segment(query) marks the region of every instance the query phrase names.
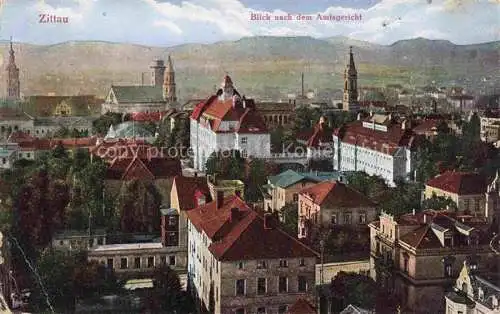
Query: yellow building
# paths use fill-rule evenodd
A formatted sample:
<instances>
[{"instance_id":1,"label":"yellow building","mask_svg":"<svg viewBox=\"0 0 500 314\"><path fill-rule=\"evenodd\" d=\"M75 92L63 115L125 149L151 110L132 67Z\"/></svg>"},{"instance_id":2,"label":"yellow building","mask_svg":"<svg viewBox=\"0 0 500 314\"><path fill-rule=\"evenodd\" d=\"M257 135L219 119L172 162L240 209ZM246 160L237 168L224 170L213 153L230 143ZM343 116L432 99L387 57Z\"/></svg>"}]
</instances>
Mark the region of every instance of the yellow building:
<instances>
[{"instance_id":1,"label":"yellow building","mask_svg":"<svg viewBox=\"0 0 500 314\"><path fill-rule=\"evenodd\" d=\"M486 180L481 174L470 172L464 172L448 171L427 181L424 193L424 199L431 199L433 196L449 198L454 201L457 205L459 212L468 212L471 214L478 216L487 216L486 211Z\"/></svg>"}]
</instances>

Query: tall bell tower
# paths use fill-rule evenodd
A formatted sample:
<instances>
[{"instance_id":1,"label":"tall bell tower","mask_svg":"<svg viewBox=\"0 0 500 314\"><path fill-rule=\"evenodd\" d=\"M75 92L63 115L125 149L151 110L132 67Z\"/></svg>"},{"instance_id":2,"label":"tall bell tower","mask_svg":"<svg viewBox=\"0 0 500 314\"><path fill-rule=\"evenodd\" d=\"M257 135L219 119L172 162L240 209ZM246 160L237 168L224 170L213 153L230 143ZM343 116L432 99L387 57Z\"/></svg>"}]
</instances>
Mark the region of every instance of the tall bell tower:
<instances>
[{"instance_id":1,"label":"tall bell tower","mask_svg":"<svg viewBox=\"0 0 500 314\"><path fill-rule=\"evenodd\" d=\"M356 110L358 107L358 100L357 77L357 72L355 66L352 49L352 46L350 46L349 55L349 60L346 66L344 73L344 81L343 104L343 110L346 111Z\"/></svg>"},{"instance_id":2,"label":"tall bell tower","mask_svg":"<svg viewBox=\"0 0 500 314\"><path fill-rule=\"evenodd\" d=\"M170 54L168 57L166 71L165 69L163 88L163 94L164 100L170 103L176 102L177 100L176 93L175 74L173 66L173 64Z\"/></svg>"},{"instance_id":3,"label":"tall bell tower","mask_svg":"<svg viewBox=\"0 0 500 314\"><path fill-rule=\"evenodd\" d=\"M16 100L20 100L20 90L19 69L15 63L15 54L13 49L12 40L11 36L10 42L9 59L6 68L6 95L7 99Z\"/></svg>"}]
</instances>

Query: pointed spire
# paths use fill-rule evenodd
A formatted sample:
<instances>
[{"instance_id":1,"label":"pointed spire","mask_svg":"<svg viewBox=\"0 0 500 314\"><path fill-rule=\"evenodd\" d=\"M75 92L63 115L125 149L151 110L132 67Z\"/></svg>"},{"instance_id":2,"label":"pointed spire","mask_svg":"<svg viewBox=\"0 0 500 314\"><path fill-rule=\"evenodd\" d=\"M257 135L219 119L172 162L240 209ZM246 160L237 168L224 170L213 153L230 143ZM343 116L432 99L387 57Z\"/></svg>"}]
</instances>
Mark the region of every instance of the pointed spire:
<instances>
[{"instance_id":1,"label":"pointed spire","mask_svg":"<svg viewBox=\"0 0 500 314\"><path fill-rule=\"evenodd\" d=\"M13 52L12 37L11 35L10 38L10 51Z\"/></svg>"},{"instance_id":2,"label":"pointed spire","mask_svg":"<svg viewBox=\"0 0 500 314\"><path fill-rule=\"evenodd\" d=\"M173 66L173 64L170 53L168 56L167 63L168 72L169 71L174 71Z\"/></svg>"},{"instance_id":3,"label":"pointed spire","mask_svg":"<svg viewBox=\"0 0 500 314\"><path fill-rule=\"evenodd\" d=\"M354 70L355 72L355 65L353 55L352 48L354 47L350 46L349 49L349 70Z\"/></svg>"}]
</instances>

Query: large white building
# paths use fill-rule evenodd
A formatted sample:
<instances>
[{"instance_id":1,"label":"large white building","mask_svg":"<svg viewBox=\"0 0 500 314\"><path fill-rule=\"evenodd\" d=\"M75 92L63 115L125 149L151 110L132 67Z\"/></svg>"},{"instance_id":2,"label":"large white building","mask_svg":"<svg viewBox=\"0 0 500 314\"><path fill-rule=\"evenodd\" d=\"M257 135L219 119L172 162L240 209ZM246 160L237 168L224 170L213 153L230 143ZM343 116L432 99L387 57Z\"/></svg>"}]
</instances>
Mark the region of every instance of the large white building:
<instances>
[{"instance_id":1,"label":"large white building","mask_svg":"<svg viewBox=\"0 0 500 314\"><path fill-rule=\"evenodd\" d=\"M254 100L242 98L236 90L230 77L226 75L222 84L222 88L218 90L217 94L210 97L196 106L191 114L190 135L190 145L194 154L194 167L198 170L204 170L206 162L212 153L220 151L238 150L245 156L263 157L270 155L270 135L262 118L255 108Z\"/></svg>"},{"instance_id":2,"label":"large white building","mask_svg":"<svg viewBox=\"0 0 500 314\"><path fill-rule=\"evenodd\" d=\"M363 120L358 114L358 121L353 122L335 130L333 136L334 149L333 166L335 170L346 171L362 171L370 175L377 175L383 177L389 185L394 185L397 178L407 179L412 175L415 167L415 156L412 150L416 142L416 136L412 130L410 122L406 120L401 122L396 122L391 115L373 115Z\"/></svg>"},{"instance_id":3,"label":"large white building","mask_svg":"<svg viewBox=\"0 0 500 314\"><path fill-rule=\"evenodd\" d=\"M195 295L200 302L201 306L216 314L263 314L267 313L284 314L300 298L312 301L315 287L315 267L317 254L299 241L278 228L273 216L269 213L261 217L237 196L223 197L223 193L218 193L215 201L203 205L187 212L188 220L188 279Z\"/></svg>"}]
</instances>

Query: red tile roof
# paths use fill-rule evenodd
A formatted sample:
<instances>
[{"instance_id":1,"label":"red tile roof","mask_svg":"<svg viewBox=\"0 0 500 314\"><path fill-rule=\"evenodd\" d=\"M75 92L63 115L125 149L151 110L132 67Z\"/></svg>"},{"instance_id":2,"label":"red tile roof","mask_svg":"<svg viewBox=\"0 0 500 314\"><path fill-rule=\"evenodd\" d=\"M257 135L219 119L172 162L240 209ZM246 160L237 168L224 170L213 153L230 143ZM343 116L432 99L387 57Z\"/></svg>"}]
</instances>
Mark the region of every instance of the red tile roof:
<instances>
[{"instance_id":1,"label":"red tile roof","mask_svg":"<svg viewBox=\"0 0 500 314\"><path fill-rule=\"evenodd\" d=\"M444 191L461 195L466 195L481 194L486 192L486 187L487 185L485 177L477 173L469 172L464 172L446 171L446 172L435 177L427 181L425 185L443 190Z\"/></svg>"},{"instance_id":2,"label":"red tile roof","mask_svg":"<svg viewBox=\"0 0 500 314\"><path fill-rule=\"evenodd\" d=\"M131 157L127 158L115 158L107 169L106 178L112 180L131 180L135 179L146 180L152 180L173 177L181 173L181 165L179 159L160 158L144 159L137 157Z\"/></svg>"},{"instance_id":3,"label":"red tile roof","mask_svg":"<svg viewBox=\"0 0 500 314\"><path fill-rule=\"evenodd\" d=\"M442 123L444 123L440 120L430 119L426 119L416 122L418 123L413 129L413 131L417 134L424 134L430 132L437 131L438 126Z\"/></svg>"},{"instance_id":4,"label":"red tile roof","mask_svg":"<svg viewBox=\"0 0 500 314\"><path fill-rule=\"evenodd\" d=\"M205 177L192 177L176 176L174 179L172 189L175 185L176 189L179 206L179 210L189 210L195 208L195 195L196 191L199 191L207 197L206 202L210 202L211 200L209 188Z\"/></svg>"},{"instance_id":5,"label":"red tile roof","mask_svg":"<svg viewBox=\"0 0 500 314\"><path fill-rule=\"evenodd\" d=\"M242 104L243 100L235 106L233 104L233 99L225 100L221 100L215 94L205 101L196 106L191 115L191 119L199 121L201 116L205 116L209 120L207 127L216 132L227 132L250 133L268 133L267 128L264 121L258 112L256 111L254 103L252 99L245 99L245 109ZM218 129L223 121L237 121L238 123L236 129L225 131Z\"/></svg>"},{"instance_id":6,"label":"red tile roof","mask_svg":"<svg viewBox=\"0 0 500 314\"><path fill-rule=\"evenodd\" d=\"M316 314L317 312L315 307L305 299L298 299L288 310L286 313L289 314Z\"/></svg>"},{"instance_id":7,"label":"red tile roof","mask_svg":"<svg viewBox=\"0 0 500 314\"><path fill-rule=\"evenodd\" d=\"M34 139L34 137L29 134L25 132L19 131L15 131L10 134L8 138L8 141L12 143L16 143L28 141L33 141Z\"/></svg>"},{"instance_id":8,"label":"red tile roof","mask_svg":"<svg viewBox=\"0 0 500 314\"><path fill-rule=\"evenodd\" d=\"M363 126L363 121L355 121L343 127L334 130L334 134L340 138L342 142L367 148L391 155L395 153L398 148L403 146L410 147L414 144L415 136L411 129L403 129L400 123L393 122L386 124L387 128L387 131L381 131L368 128Z\"/></svg>"},{"instance_id":9,"label":"red tile roof","mask_svg":"<svg viewBox=\"0 0 500 314\"><path fill-rule=\"evenodd\" d=\"M129 115L131 116L131 120L136 121L143 121L141 122L150 121L160 121L163 117L165 114L165 112L152 112L148 113L144 112L136 112Z\"/></svg>"},{"instance_id":10,"label":"red tile roof","mask_svg":"<svg viewBox=\"0 0 500 314\"><path fill-rule=\"evenodd\" d=\"M237 196L229 196L224 199L220 208L217 208L216 201L211 202L191 210L187 212L188 218L197 230L205 232L209 238L214 242L208 248L217 259L225 261L284 258L299 257L317 257L317 253L312 250L297 240L278 228L264 228L264 219L248 206L242 199ZM233 208L238 208L237 216L236 220L231 218L231 213Z\"/></svg>"},{"instance_id":11,"label":"red tile roof","mask_svg":"<svg viewBox=\"0 0 500 314\"><path fill-rule=\"evenodd\" d=\"M137 156L142 159L145 159L155 157L157 149L151 145L143 141L134 140L130 140L120 139L121 140L109 141L102 141L99 145L95 145L89 149L89 152L95 156L99 157L110 162L117 158L131 158Z\"/></svg>"},{"instance_id":12,"label":"red tile roof","mask_svg":"<svg viewBox=\"0 0 500 314\"><path fill-rule=\"evenodd\" d=\"M376 204L360 192L338 181L325 181L316 184L308 188L301 190L300 194L310 196L315 204L322 206L347 207L349 208L367 206L372 207Z\"/></svg>"},{"instance_id":13,"label":"red tile roof","mask_svg":"<svg viewBox=\"0 0 500 314\"><path fill-rule=\"evenodd\" d=\"M332 133L332 129L328 127L326 123L324 122L320 122L315 125L315 126L312 134L307 141L307 146L310 147L317 147L322 143L329 143L333 142Z\"/></svg>"}]
</instances>

